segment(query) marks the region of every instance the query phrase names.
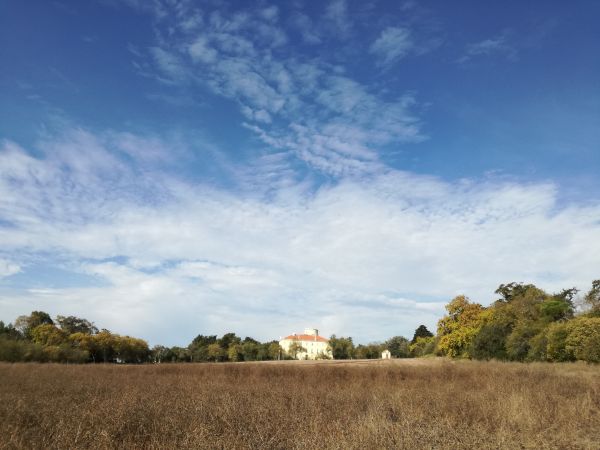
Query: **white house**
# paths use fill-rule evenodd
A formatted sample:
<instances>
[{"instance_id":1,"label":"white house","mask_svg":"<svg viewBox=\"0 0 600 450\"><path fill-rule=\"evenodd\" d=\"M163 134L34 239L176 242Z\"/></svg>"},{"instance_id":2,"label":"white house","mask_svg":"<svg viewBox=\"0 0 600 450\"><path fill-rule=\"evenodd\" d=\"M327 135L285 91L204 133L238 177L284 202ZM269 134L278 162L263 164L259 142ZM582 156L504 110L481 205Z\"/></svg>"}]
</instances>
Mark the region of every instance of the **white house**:
<instances>
[{"instance_id":1,"label":"white house","mask_svg":"<svg viewBox=\"0 0 600 450\"><path fill-rule=\"evenodd\" d=\"M309 359L313 360L321 356L332 358L332 353L329 347L329 340L319 335L317 329L308 328L305 329L303 334L292 334L280 340L279 344L287 354L296 358L297 359Z\"/></svg>"},{"instance_id":2,"label":"white house","mask_svg":"<svg viewBox=\"0 0 600 450\"><path fill-rule=\"evenodd\" d=\"M382 359L391 359L391 352L387 349L382 352Z\"/></svg>"}]
</instances>

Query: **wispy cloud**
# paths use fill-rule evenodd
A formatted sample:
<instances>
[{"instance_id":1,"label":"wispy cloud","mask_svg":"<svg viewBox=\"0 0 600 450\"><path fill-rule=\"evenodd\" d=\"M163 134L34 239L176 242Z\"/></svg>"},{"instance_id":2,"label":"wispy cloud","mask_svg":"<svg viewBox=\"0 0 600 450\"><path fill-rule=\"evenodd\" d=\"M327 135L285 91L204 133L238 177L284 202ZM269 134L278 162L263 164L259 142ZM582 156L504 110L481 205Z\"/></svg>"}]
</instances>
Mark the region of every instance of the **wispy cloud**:
<instances>
[{"instance_id":1,"label":"wispy cloud","mask_svg":"<svg viewBox=\"0 0 600 450\"><path fill-rule=\"evenodd\" d=\"M496 36L475 43L467 44L464 55L457 60L458 63L465 63L476 58L481 57L499 56L509 61L514 61L518 59L518 52L515 46L510 43L510 31L506 31Z\"/></svg>"},{"instance_id":2,"label":"wispy cloud","mask_svg":"<svg viewBox=\"0 0 600 450\"><path fill-rule=\"evenodd\" d=\"M382 31L380 35L373 43L370 48L370 52L376 55L380 58L381 64L385 65L389 65L398 61L406 56L414 46L410 31L406 28L400 27L388 27Z\"/></svg>"},{"instance_id":3,"label":"wispy cloud","mask_svg":"<svg viewBox=\"0 0 600 450\"><path fill-rule=\"evenodd\" d=\"M349 34L352 27L352 23L348 11L348 6L346 0L331 0L329 4L327 5L325 13L325 18L333 24L337 33L343 37L345 37Z\"/></svg>"},{"instance_id":4,"label":"wispy cloud","mask_svg":"<svg viewBox=\"0 0 600 450\"><path fill-rule=\"evenodd\" d=\"M392 101L345 75L343 69L318 59L303 57L299 54L278 54L275 50L289 40L279 25L278 9L253 9L226 15L219 11L201 12L208 20L202 30L186 31L171 36L167 43L157 36L157 45L150 48L150 61L139 62L145 74L156 71L158 80L173 84L199 83L219 95L237 103L248 129L252 130L261 141L278 152L289 151L298 159L316 169L334 176L379 170L380 151L386 144L416 142L425 139L416 110L418 105L413 94L401 94ZM388 28L371 49L386 62L397 60L408 50L409 42L408 32L400 28ZM340 26L348 25L347 4L337 1L328 5L328 17ZM184 29L176 25L180 20L176 15L164 21L169 30ZM310 22L307 16L297 13L295 17L307 33ZM190 9L183 17L201 14Z\"/></svg>"}]
</instances>

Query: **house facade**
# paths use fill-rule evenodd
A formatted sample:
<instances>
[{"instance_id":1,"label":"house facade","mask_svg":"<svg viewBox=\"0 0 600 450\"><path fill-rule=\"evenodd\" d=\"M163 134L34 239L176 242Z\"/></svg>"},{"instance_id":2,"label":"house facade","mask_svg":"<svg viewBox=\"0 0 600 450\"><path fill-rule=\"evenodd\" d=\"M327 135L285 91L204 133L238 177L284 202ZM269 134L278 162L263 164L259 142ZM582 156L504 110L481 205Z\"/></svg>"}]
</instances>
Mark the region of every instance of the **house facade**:
<instances>
[{"instance_id":1,"label":"house facade","mask_svg":"<svg viewBox=\"0 0 600 450\"><path fill-rule=\"evenodd\" d=\"M332 358L331 350L329 347L329 340L319 335L317 329L308 328L305 329L303 334L292 334L280 340L279 344L286 353L296 359L306 359L313 360L324 356L328 358Z\"/></svg>"}]
</instances>

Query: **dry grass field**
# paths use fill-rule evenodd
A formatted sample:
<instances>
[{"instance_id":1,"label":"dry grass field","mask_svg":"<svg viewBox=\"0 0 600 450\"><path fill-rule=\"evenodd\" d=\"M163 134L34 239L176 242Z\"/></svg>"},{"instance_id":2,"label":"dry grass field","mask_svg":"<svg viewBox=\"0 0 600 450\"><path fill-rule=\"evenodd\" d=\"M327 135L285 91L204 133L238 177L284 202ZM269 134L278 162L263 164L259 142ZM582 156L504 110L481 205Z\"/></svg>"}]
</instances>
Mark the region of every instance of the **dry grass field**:
<instances>
[{"instance_id":1,"label":"dry grass field","mask_svg":"<svg viewBox=\"0 0 600 450\"><path fill-rule=\"evenodd\" d=\"M249 363L127 366L109 365L0 364L0 448L165 448L289 449L322 448L347 449L410 448L600 448L600 367L580 364L521 364L434 360L342 363Z\"/></svg>"}]
</instances>

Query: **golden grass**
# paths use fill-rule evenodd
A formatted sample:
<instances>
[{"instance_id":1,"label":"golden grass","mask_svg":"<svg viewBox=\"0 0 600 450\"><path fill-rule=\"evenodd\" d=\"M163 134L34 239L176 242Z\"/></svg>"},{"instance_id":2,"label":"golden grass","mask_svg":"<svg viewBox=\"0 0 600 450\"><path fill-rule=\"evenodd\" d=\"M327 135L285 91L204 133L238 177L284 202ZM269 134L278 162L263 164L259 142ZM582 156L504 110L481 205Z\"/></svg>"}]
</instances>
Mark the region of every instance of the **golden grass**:
<instances>
[{"instance_id":1,"label":"golden grass","mask_svg":"<svg viewBox=\"0 0 600 450\"><path fill-rule=\"evenodd\" d=\"M348 449L405 448L600 448L600 367L580 364L527 364L433 360L415 360L365 363L267 363L148 365L141 366L0 364L0 448L169 448L294 449L317 448Z\"/></svg>"}]
</instances>

